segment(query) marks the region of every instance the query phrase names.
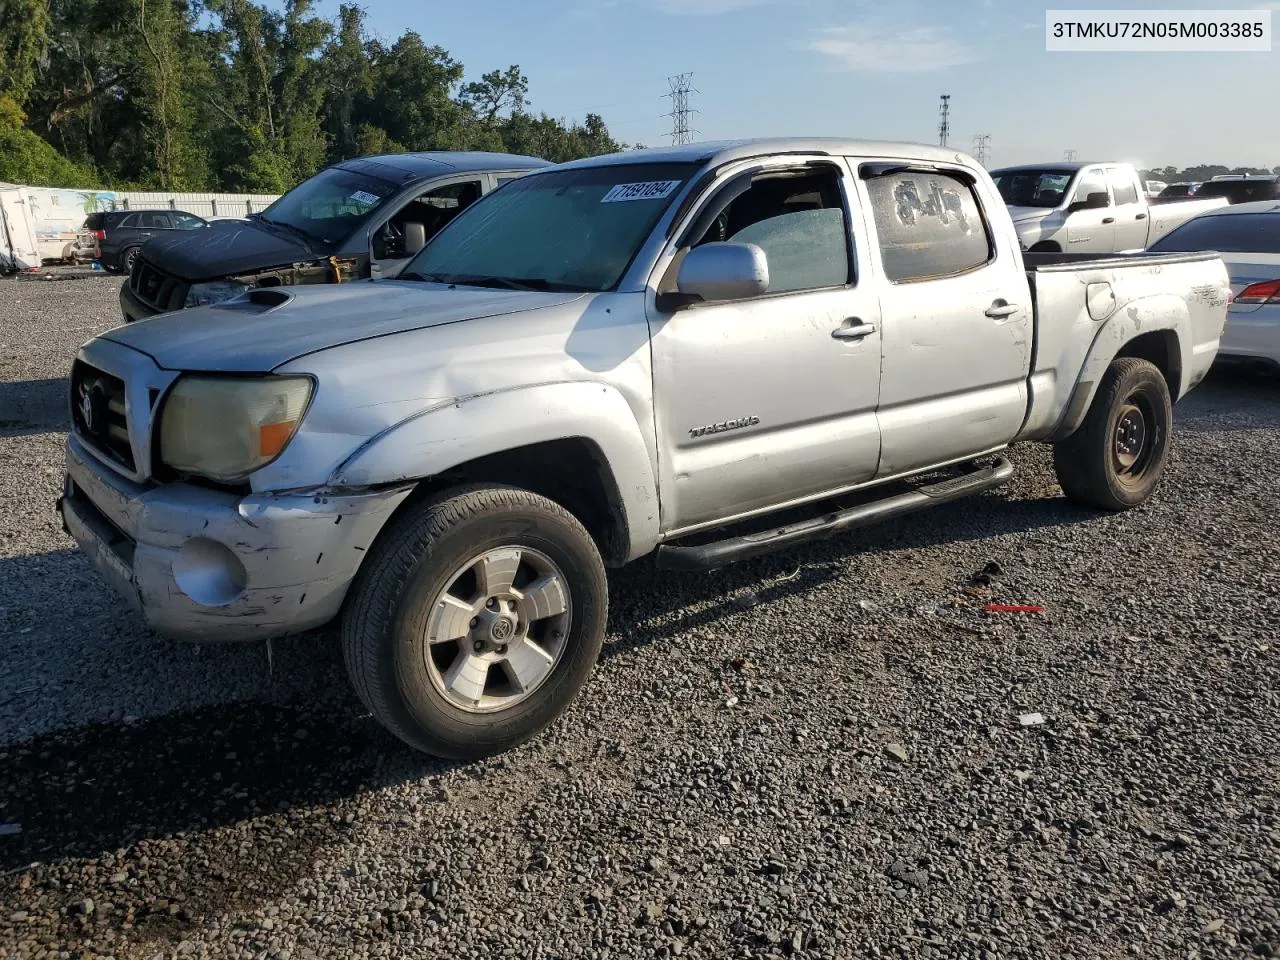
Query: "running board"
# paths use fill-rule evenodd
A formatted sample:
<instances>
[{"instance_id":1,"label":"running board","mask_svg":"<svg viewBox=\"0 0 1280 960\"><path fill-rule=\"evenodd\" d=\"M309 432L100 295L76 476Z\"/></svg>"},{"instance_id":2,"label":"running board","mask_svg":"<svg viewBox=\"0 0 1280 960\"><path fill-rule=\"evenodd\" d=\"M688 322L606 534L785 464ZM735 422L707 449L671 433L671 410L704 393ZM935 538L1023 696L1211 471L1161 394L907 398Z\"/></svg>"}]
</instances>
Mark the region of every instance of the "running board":
<instances>
[{"instance_id":1,"label":"running board","mask_svg":"<svg viewBox=\"0 0 1280 960\"><path fill-rule=\"evenodd\" d=\"M1001 457L992 465L884 499L825 514L811 519L767 530L699 545L684 546L663 544L657 549L656 564L661 569L687 571L712 569L772 552L783 548L825 539L849 530L863 527L933 507L1000 486L1012 476L1013 466L1007 458Z\"/></svg>"}]
</instances>

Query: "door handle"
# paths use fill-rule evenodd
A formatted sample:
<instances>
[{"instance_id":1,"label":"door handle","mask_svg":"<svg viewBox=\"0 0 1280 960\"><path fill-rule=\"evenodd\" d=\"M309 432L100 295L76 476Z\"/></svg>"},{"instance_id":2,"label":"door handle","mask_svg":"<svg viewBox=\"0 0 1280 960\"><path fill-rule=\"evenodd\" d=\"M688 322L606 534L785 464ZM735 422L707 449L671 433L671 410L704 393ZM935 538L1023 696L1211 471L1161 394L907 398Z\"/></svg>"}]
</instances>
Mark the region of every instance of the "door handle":
<instances>
[{"instance_id":1,"label":"door handle","mask_svg":"<svg viewBox=\"0 0 1280 960\"><path fill-rule=\"evenodd\" d=\"M1144 220L1147 218L1147 214L1141 213L1135 216L1135 220Z\"/></svg>"},{"instance_id":2,"label":"door handle","mask_svg":"<svg viewBox=\"0 0 1280 960\"><path fill-rule=\"evenodd\" d=\"M986 316L994 319L998 319L1008 317L1016 313L1021 309L1019 305L1004 303L997 301L990 306L985 312Z\"/></svg>"},{"instance_id":3,"label":"door handle","mask_svg":"<svg viewBox=\"0 0 1280 960\"><path fill-rule=\"evenodd\" d=\"M842 326L832 331L832 338L847 340L861 340L875 332L877 328L875 324L864 323L857 317L848 319Z\"/></svg>"},{"instance_id":4,"label":"door handle","mask_svg":"<svg viewBox=\"0 0 1280 960\"><path fill-rule=\"evenodd\" d=\"M1108 217L1101 220L1102 224L1111 224L1115 222L1115 217Z\"/></svg>"}]
</instances>

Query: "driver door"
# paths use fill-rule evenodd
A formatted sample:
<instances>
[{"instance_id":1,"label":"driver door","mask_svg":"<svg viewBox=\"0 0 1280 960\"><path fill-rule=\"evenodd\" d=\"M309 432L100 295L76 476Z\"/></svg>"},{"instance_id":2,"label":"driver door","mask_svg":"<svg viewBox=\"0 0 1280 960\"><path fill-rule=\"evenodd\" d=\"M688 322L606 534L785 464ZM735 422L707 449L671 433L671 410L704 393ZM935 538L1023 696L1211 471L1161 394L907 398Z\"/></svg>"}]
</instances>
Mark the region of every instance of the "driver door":
<instances>
[{"instance_id":1,"label":"driver door","mask_svg":"<svg viewBox=\"0 0 1280 960\"><path fill-rule=\"evenodd\" d=\"M1114 251L1115 231L1115 213L1109 187L1102 167L1090 167L1083 170L1070 203L1083 202L1091 193L1103 193L1108 197L1107 206L1101 208L1077 210L1069 214L1067 220L1067 252L1080 253L1109 253Z\"/></svg>"},{"instance_id":2,"label":"driver door","mask_svg":"<svg viewBox=\"0 0 1280 960\"><path fill-rule=\"evenodd\" d=\"M371 232L371 277L395 277L424 244L466 207L480 198L483 191L480 175L435 187L411 198Z\"/></svg>"}]
</instances>

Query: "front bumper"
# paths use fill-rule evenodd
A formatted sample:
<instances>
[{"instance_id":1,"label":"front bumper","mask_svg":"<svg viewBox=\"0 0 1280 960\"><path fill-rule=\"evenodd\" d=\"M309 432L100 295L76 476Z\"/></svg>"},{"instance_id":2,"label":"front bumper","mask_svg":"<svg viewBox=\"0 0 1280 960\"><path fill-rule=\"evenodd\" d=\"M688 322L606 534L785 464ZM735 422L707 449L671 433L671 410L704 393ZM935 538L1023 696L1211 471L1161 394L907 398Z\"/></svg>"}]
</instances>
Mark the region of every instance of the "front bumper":
<instances>
[{"instance_id":1,"label":"front bumper","mask_svg":"<svg viewBox=\"0 0 1280 960\"><path fill-rule=\"evenodd\" d=\"M304 631L325 624L338 613L350 583L387 518L410 493L411 487L335 496L317 493L239 496L185 484L138 486L98 463L73 435L67 440L65 489L57 504L65 527L101 574L162 636L203 642L266 639Z\"/></svg>"}]
</instances>

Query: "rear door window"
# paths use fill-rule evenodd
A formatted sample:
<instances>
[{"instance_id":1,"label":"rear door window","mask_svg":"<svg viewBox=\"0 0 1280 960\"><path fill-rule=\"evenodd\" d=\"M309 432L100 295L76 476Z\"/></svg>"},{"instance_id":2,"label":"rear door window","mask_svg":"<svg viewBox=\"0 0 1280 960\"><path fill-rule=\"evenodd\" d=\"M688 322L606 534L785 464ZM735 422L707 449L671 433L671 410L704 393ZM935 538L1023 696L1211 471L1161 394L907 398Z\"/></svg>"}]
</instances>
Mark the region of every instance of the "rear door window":
<instances>
[{"instance_id":1,"label":"rear door window","mask_svg":"<svg viewBox=\"0 0 1280 960\"><path fill-rule=\"evenodd\" d=\"M943 172L929 173L906 172L889 174L867 180L884 271L892 282L918 281L958 275L981 267L993 259L994 250L978 200L970 184L957 176Z\"/></svg>"},{"instance_id":2,"label":"rear door window","mask_svg":"<svg viewBox=\"0 0 1280 960\"><path fill-rule=\"evenodd\" d=\"M167 229L171 226L167 215L162 213L154 212L141 212L137 214L138 222L138 226L142 229Z\"/></svg>"},{"instance_id":3,"label":"rear door window","mask_svg":"<svg viewBox=\"0 0 1280 960\"><path fill-rule=\"evenodd\" d=\"M1111 168L1108 172L1108 177L1114 197L1114 204L1119 205L1134 204L1139 202L1138 192L1134 183L1126 171L1118 168Z\"/></svg>"}]
</instances>

